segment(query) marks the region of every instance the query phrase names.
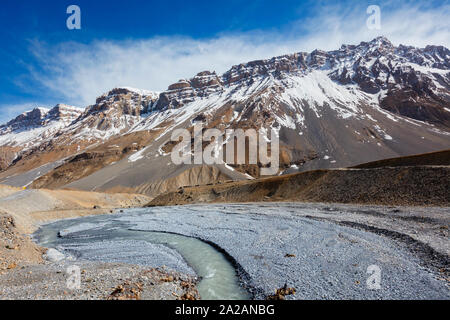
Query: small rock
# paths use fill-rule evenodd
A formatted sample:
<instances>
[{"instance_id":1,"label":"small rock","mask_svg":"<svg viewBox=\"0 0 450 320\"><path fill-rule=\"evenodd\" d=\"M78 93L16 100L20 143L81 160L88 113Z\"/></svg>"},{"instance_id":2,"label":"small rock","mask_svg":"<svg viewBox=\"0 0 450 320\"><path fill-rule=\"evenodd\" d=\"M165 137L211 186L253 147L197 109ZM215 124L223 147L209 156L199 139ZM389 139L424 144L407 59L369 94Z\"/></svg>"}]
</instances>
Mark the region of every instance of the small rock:
<instances>
[{"instance_id":1,"label":"small rock","mask_svg":"<svg viewBox=\"0 0 450 320\"><path fill-rule=\"evenodd\" d=\"M168 277L164 277L160 279L162 282L172 282L174 281L174 277L172 276L166 276Z\"/></svg>"},{"instance_id":2,"label":"small rock","mask_svg":"<svg viewBox=\"0 0 450 320\"><path fill-rule=\"evenodd\" d=\"M17 267L17 264L16 263L12 263L8 265L7 269L9 270L13 269Z\"/></svg>"},{"instance_id":3,"label":"small rock","mask_svg":"<svg viewBox=\"0 0 450 320\"><path fill-rule=\"evenodd\" d=\"M285 296L288 295L292 295L296 293L296 289L294 288L287 287L287 283L286 283L283 288L277 289L274 295L271 295L267 297L267 300L285 300Z\"/></svg>"},{"instance_id":4,"label":"small rock","mask_svg":"<svg viewBox=\"0 0 450 320\"><path fill-rule=\"evenodd\" d=\"M196 299L193 295L189 293L187 293L183 294L180 298L180 300L196 300Z\"/></svg>"}]
</instances>

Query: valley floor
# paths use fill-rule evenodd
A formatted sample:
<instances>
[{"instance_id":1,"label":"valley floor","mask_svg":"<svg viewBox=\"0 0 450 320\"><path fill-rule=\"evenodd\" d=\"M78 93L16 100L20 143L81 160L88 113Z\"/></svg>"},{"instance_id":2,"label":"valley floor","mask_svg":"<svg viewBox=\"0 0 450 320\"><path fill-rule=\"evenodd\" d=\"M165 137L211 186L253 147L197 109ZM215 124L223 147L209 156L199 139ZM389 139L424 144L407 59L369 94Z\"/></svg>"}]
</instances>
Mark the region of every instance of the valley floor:
<instances>
[{"instance_id":1,"label":"valley floor","mask_svg":"<svg viewBox=\"0 0 450 320\"><path fill-rule=\"evenodd\" d=\"M77 262L82 271L81 279L83 290L69 290L65 284L68 278L67 267L72 263L51 261L44 259L47 249L39 246L29 236L43 223L57 220L112 213L130 207L141 206L150 199L144 195L126 194L106 194L89 192L42 190L24 190L0 185L0 299L102 299L181 299L198 298L198 293L195 286L196 280L177 273L167 271L163 269L153 269L127 264L92 262Z\"/></svg>"},{"instance_id":2,"label":"valley floor","mask_svg":"<svg viewBox=\"0 0 450 320\"><path fill-rule=\"evenodd\" d=\"M43 223L80 216L97 215L78 219L80 224L91 221L104 223L95 232L120 227L116 222L125 223L126 230L153 231L173 233L204 240L226 253L236 267L242 283L257 299L266 298L285 285L295 289L296 293L285 298L292 299L450 299L450 246L449 235L450 221L448 207L414 207L285 202L234 204L203 204L169 207L130 209L122 208L142 206L148 199L133 195L91 195L97 202L85 201L82 207L75 192L70 203L62 200L71 191L21 190L6 188L0 188L0 260L0 299L181 299L198 298L197 280L167 263L168 269L161 268L168 251L163 252L156 265L139 265L135 256L121 260L102 259L102 255L114 253L115 246L99 252L96 261L77 260L76 264L82 269L82 289L75 292L66 289L66 267L73 262L68 260L56 262L45 261L42 256L46 250L35 244L28 235ZM371 264L381 268L381 290L367 289L368 268ZM101 199L108 199L115 199L113 204L119 209L107 208ZM87 193L80 198L87 200ZM32 203L36 204L33 212Z\"/></svg>"},{"instance_id":3,"label":"valley floor","mask_svg":"<svg viewBox=\"0 0 450 320\"><path fill-rule=\"evenodd\" d=\"M450 244L448 230L450 223L448 207L400 207L307 203L287 203L209 204L140 209L135 212L126 212L119 220L129 223L128 229L144 231L155 230L195 237L213 243L232 257L241 272L242 282L250 288L257 299L266 297L285 285L296 289L296 294L285 298L294 299L450 299L450 283L449 264ZM369 276L368 267L372 265L380 266L382 282L380 290L369 290L365 284Z\"/></svg>"}]
</instances>

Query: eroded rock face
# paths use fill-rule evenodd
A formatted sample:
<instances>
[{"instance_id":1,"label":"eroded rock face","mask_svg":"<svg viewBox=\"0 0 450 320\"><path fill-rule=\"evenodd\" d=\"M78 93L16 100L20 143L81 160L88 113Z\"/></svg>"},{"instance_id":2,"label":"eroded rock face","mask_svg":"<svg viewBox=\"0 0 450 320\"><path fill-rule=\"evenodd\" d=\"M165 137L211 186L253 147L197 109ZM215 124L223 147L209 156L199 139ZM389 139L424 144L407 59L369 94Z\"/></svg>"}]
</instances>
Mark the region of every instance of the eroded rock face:
<instances>
[{"instance_id":1,"label":"eroded rock face","mask_svg":"<svg viewBox=\"0 0 450 320\"><path fill-rule=\"evenodd\" d=\"M30 127L42 125L45 117L49 110L44 108L34 108L33 110L24 113L18 116L14 119L9 122L4 126L2 126L2 129L6 130L7 128L12 131L22 128L26 127Z\"/></svg>"},{"instance_id":2,"label":"eroded rock face","mask_svg":"<svg viewBox=\"0 0 450 320\"><path fill-rule=\"evenodd\" d=\"M179 108L194 101L198 97L207 97L208 95L222 90L222 82L215 72L204 71L199 73L194 77L188 80L183 79L176 83L170 85L166 91L161 94L156 105L157 110L173 109Z\"/></svg>"},{"instance_id":3,"label":"eroded rock face","mask_svg":"<svg viewBox=\"0 0 450 320\"><path fill-rule=\"evenodd\" d=\"M180 80L179 82L173 84L168 87L168 90L178 90L186 88L191 88L191 87L190 83L184 80Z\"/></svg>"},{"instance_id":4,"label":"eroded rock face","mask_svg":"<svg viewBox=\"0 0 450 320\"><path fill-rule=\"evenodd\" d=\"M114 113L114 115L110 115L110 117L119 117L123 115L128 115L138 117L142 114L147 112L149 108L155 102L157 95L151 92L145 93L125 88L115 88L108 93L98 98L95 105L88 107L84 115L85 118L97 113Z\"/></svg>"},{"instance_id":5,"label":"eroded rock face","mask_svg":"<svg viewBox=\"0 0 450 320\"><path fill-rule=\"evenodd\" d=\"M369 42L362 42L358 45L344 45L338 50L328 52L320 50L315 50L310 53L299 53L277 57L265 60L258 60L234 66L220 77L208 71L197 74L194 78L176 83L169 86L169 90L161 94L156 109L161 110L169 108L179 108L193 101L197 97L204 97L234 85L251 86L257 77L273 77L280 80L290 77L309 73L314 70L325 70L330 78L342 85L356 85L363 93L374 94L380 94L381 106L392 112L418 120L447 126L450 114L444 110L450 100L450 52L447 48L440 46L428 46L422 49L400 45L396 48L387 38L379 37ZM391 103L394 100L404 107L391 107ZM412 102L417 94L422 98L420 103ZM427 69L436 69L436 72L426 73ZM423 113L422 107L429 110ZM384 98L388 100L383 103Z\"/></svg>"},{"instance_id":6,"label":"eroded rock face","mask_svg":"<svg viewBox=\"0 0 450 320\"><path fill-rule=\"evenodd\" d=\"M215 72L205 71L198 73L195 77L191 79L191 86L197 89L204 89L209 87L213 87L222 85L221 81Z\"/></svg>"}]
</instances>

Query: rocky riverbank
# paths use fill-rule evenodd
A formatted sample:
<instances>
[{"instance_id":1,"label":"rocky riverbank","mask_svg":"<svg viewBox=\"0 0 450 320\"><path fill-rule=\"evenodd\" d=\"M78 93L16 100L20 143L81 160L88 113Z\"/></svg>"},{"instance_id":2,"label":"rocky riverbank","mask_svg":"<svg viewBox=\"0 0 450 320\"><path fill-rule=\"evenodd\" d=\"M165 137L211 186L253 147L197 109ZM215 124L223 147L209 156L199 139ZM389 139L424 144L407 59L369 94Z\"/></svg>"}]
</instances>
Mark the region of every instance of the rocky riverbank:
<instances>
[{"instance_id":1,"label":"rocky riverbank","mask_svg":"<svg viewBox=\"0 0 450 320\"><path fill-rule=\"evenodd\" d=\"M58 300L75 299L88 300L111 299L115 300L132 299L200 299L196 288L197 278L162 268L157 269L120 263L110 263L79 261L58 261L58 254L53 251L49 252L32 241L30 234L37 229L39 225L45 222L84 216L114 213L128 207L140 206L148 200L146 196L129 194L107 194L72 191L37 190L23 190L0 185L0 299L51 299ZM66 283L70 276L67 272L68 266L76 266L80 268L81 289L70 290Z\"/></svg>"},{"instance_id":2,"label":"rocky riverbank","mask_svg":"<svg viewBox=\"0 0 450 320\"><path fill-rule=\"evenodd\" d=\"M0 299L5 300L13 299L26 300L177 300L191 300L200 299L196 287L197 279L165 269L156 269L126 264L116 263L88 262L78 261L76 262L52 263L47 262L37 265L30 265L15 269L0 275ZM80 288L68 286L71 274L67 272L68 268L76 265L80 271Z\"/></svg>"}]
</instances>

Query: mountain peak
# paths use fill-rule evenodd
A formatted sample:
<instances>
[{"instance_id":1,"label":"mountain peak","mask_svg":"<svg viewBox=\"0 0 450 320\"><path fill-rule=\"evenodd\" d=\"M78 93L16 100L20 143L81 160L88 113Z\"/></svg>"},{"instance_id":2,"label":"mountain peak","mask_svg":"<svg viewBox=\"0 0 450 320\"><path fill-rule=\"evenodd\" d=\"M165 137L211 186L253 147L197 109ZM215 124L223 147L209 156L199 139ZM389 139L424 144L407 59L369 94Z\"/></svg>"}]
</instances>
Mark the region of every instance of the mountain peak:
<instances>
[{"instance_id":1,"label":"mountain peak","mask_svg":"<svg viewBox=\"0 0 450 320\"><path fill-rule=\"evenodd\" d=\"M40 107L36 107L31 110L24 112L7 123L3 126L14 126L20 123L34 123L36 124L44 118L50 110L47 108Z\"/></svg>"},{"instance_id":2,"label":"mountain peak","mask_svg":"<svg viewBox=\"0 0 450 320\"><path fill-rule=\"evenodd\" d=\"M393 45L387 37L383 36L379 36L375 38L369 43L379 44L383 44L391 46L393 46Z\"/></svg>"},{"instance_id":3,"label":"mountain peak","mask_svg":"<svg viewBox=\"0 0 450 320\"><path fill-rule=\"evenodd\" d=\"M71 122L72 121L79 117L84 111L84 109L64 104L57 104L57 105L50 110L49 110L47 115L46 120L52 121L53 120L62 120Z\"/></svg>"},{"instance_id":4,"label":"mountain peak","mask_svg":"<svg viewBox=\"0 0 450 320\"><path fill-rule=\"evenodd\" d=\"M385 37L383 36L379 36L368 42L361 42L358 47L363 48L367 48L369 52L376 52L374 51L382 52L391 51L395 48L393 44Z\"/></svg>"}]
</instances>

